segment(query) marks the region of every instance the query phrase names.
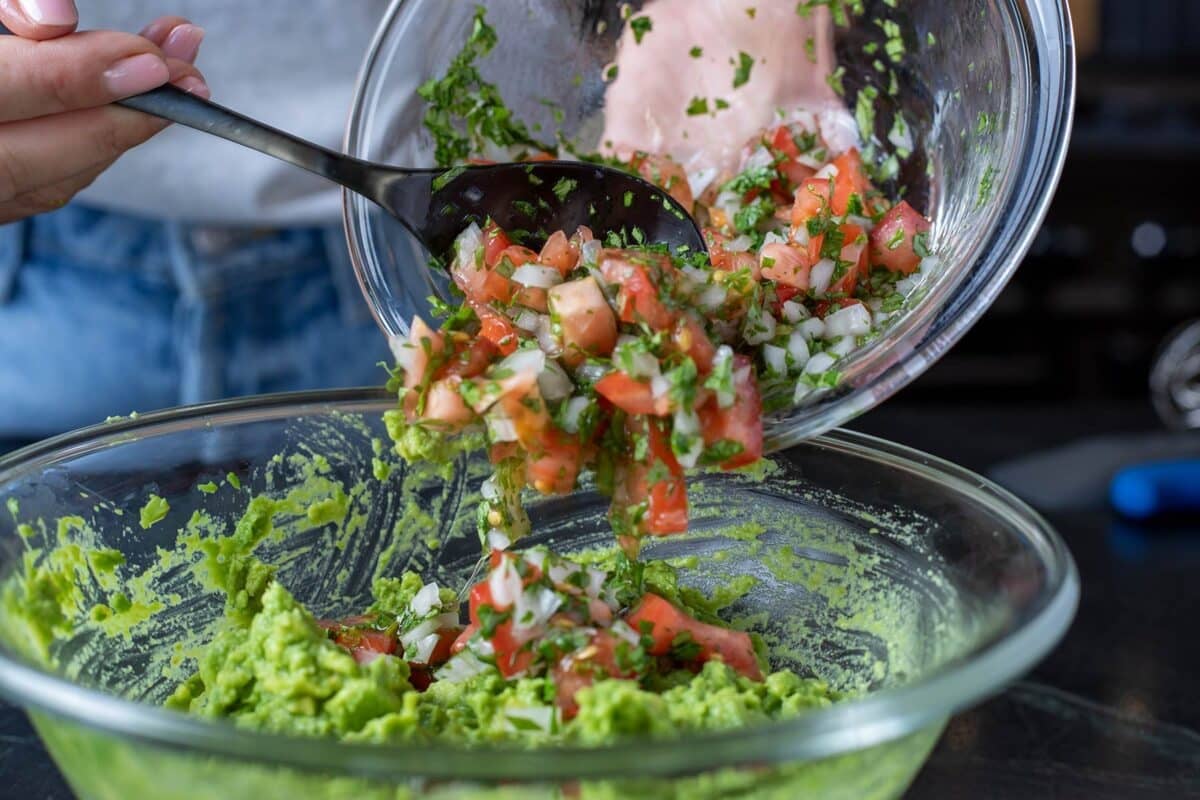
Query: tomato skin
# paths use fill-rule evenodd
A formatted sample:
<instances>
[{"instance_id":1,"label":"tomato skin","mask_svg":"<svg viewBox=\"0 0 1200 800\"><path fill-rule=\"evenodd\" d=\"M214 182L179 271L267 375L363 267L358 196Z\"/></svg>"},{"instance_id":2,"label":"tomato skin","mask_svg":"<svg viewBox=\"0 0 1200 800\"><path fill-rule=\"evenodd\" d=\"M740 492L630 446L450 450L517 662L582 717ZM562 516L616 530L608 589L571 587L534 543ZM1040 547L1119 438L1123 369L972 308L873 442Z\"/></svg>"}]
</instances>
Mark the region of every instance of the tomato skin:
<instances>
[{"instance_id":1,"label":"tomato skin","mask_svg":"<svg viewBox=\"0 0 1200 800\"><path fill-rule=\"evenodd\" d=\"M538 258L538 254L526 247L518 245L510 245L500 252L494 266L502 263L506 260L510 262L514 268L527 264L536 262Z\"/></svg>"},{"instance_id":2,"label":"tomato skin","mask_svg":"<svg viewBox=\"0 0 1200 800\"><path fill-rule=\"evenodd\" d=\"M549 426L537 451L529 453L527 467L527 483L543 494L568 494L574 490L583 461L582 446L576 438Z\"/></svg>"},{"instance_id":3,"label":"tomato skin","mask_svg":"<svg viewBox=\"0 0 1200 800\"><path fill-rule=\"evenodd\" d=\"M455 432L460 430L471 422L476 417L458 392L463 380L460 376L450 376L443 379L434 381L429 387L425 397L424 410L419 419L447 432Z\"/></svg>"},{"instance_id":4,"label":"tomato skin","mask_svg":"<svg viewBox=\"0 0 1200 800\"><path fill-rule=\"evenodd\" d=\"M680 316L673 333L672 342L678 351L690 357L701 374L705 374L711 371L716 352L716 347L712 342L701 322L692 313L685 313Z\"/></svg>"},{"instance_id":5,"label":"tomato skin","mask_svg":"<svg viewBox=\"0 0 1200 800\"><path fill-rule=\"evenodd\" d=\"M826 179L809 178L802 182L796 193L791 218L793 229L797 230L806 224L810 220L818 217L830 202L830 181Z\"/></svg>"},{"instance_id":6,"label":"tomato skin","mask_svg":"<svg viewBox=\"0 0 1200 800\"><path fill-rule=\"evenodd\" d=\"M499 352L497 345L489 337L481 336L456 343L452 354L435 374L435 380L453 376L464 378L475 377L483 373L497 356Z\"/></svg>"},{"instance_id":7,"label":"tomato skin","mask_svg":"<svg viewBox=\"0 0 1200 800\"><path fill-rule=\"evenodd\" d=\"M797 245L774 242L763 247L760 255L762 267L762 276L779 284L791 287L798 292L808 291L810 283L810 275L812 266L807 249Z\"/></svg>"},{"instance_id":8,"label":"tomato skin","mask_svg":"<svg viewBox=\"0 0 1200 800\"><path fill-rule=\"evenodd\" d=\"M867 275L867 238L863 229L856 224L845 224L840 226L844 244L840 256L841 260L851 263L841 278L831 284L828 290L828 294L840 294L848 297L854 295L861 279Z\"/></svg>"},{"instance_id":9,"label":"tomato skin","mask_svg":"<svg viewBox=\"0 0 1200 800\"><path fill-rule=\"evenodd\" d=\"M616 652L619 640L608 631L599 630L581 651L564 656L554 668L552 674L556 690L556 703L562 712L563 720L573 719L579 711L575 696L579 690L591 686L597 676L619 678L632 677L620 669L617 663ZM586 652L586 658L579 657Z\"/></svg>"},{"instance_id":10,"label":"tomato skin","mask_svg":"<svg viewBox=\"0 0 1200 800\"><path fill-rule=\"evenodd\" d=\"M573 368L584 362L588 356L606 356L612 353L618 334L616 318L595 278L589 276L578 280L569 281L552 288L548 293L548 305L558 322L562 333L563 361Z\"/></svg>"},{"instance_id":11,"label":"tomato skin","mask_svg":"<svg viewBox=\"0 0 1200 800\"><path fill-rule=\"evenodd\" d=\"M606 281L619 287L617 303L618 315L621 321L634 324L644 322L653 330L668 330L676 317L662 302L658 290L645 265L626 259L619 253L604 257L600 269Z\"/></svg>"},{"instance_id":12,"label":"tomato skin","mask_svg":"<svg viewBox=\"0 0 1200 800\"><path fill-rule=\"evenodd\" d=\"M787 126L779 126L768 135L768 143L771 150L782 157L777 166L778 170L791 186L798 186L815 173L814 169L797 161L800 152L790 130Z\"/></svg>"},{"instance_id":13,"label":"tomato skin","mask_svg":"<svg viewBox=\"0 0 1200 800\"><path fill-rule=\"evenodd\" d=\"M670 413L669 399L665 395L655 399L649 382L638 380L620 371L613 371L601 378L595 385L596 392L620 409L630 414L665 416Z\"/></svg>"},{"instance_id":14,"label":"tomato skin","mask_svg":"<svg viewBox=\"0 0 1200 800\"><path fill-rule=\"evenodd\" d=\"M630 162L631 168L645 180L663 189L685 209L690 213L694 205L694 198L686 172L682 166L669 157L637 151Z\"/></svg>"},{"instance_id":15,"label":"tomato skin","mask_svg":"<svg viewBox=\"0 0 1200 800\"><path fill-rule=\"evenodd\" d=\"M627 621L634 631L641 633L648 627L652 642L648 650L653 656L670 656L674 639L683 632L689 633L699 649L698 661L702 663L720 657L731 669L752 680L763 681L762 671L750 637L747 633L723 628L696 620L659 595L647 593L633 612L628 616Z\"/></svg>"},{"instance_id":16,"label":"tomato skin","mask_svg":"<svg viewBox=\"0 0 1200 800\"><path fill-rule=\"evenodd\" d=\"M872 265L883 267L889 271L907 275L917 271L922 258L914 250L914 239L917 234L929 232L932 224L906 202L902 200L886 213L880 222L870 234L869 258Z\"/></svg>"},{"instance_id":17,"label":"tomato skin","mask_svg":"<svg viewBox=\"0 0 1200 800\"><path fill-rule=\"evenodd\" d=\"M492 342L500 356L506 356L514 353L519 344L519 336L515 327L508 318L485 305L472 302L472 307L481 323L480 336Z\"/></svg>"},{"instance_id":18,"label":"tomato skin","mask_svg":"<svg viewBox=\"0 0 1200 800\"><path fill-rule=\"evenodd\" d=\"M483 230L484 254L484 266L489 270L494 268L499 262L502 253L512 246L512 242L506 233L493 222L489 222Z\"/></svg>"},{"instance_id":19,"label":"tomato skin","mask_svg":"<svg viewBox=\"0 0 1200 800\"><path fill-rule=\"evenodd\" d=\"M698 410L706 447L722 441L734 441L742 444L742 451L719 465L727 470L749 465L761 458L763 450L762 406L761 398L750 359L743 355L735 355L733 364L734 390L737 402L729 408L721 408L714 396Z\"/></svg>"},{"instance_id":20,"label":"tomato skin","mask_svg":"<svg viewBox=\"0 0 1200 800\"><path fill-rule=\"evenodd\" d=\"M663 427L654 421L630 420L629 427L632 435L645 434L648 440L648 451L645 463L627 463L622 468L613 496L613 514L623 514L626 509L645 503L645 512L638 524L637 533L643 535L662 536L686 532L688 525L688 506L684 472L671 449L668 436ZM650 485L651 475L664 467L667 476Z\"/></svg>"},{"instance_id":21,"label":"tomato skin","mask_svg":"<svg viewBox=\"0 0 1200 800\"><path fill-rule=\"evenodd\" d=\"M538 263L556 268L564 278L577 266L580 256L580 247L571 240L560 230L551 235L542 249L537 259Z\"/></svg>"},{"instance_id":22,"label":"tomato skin","mask_svg":"<svg viewBox=\"0 0 1200 800\"><path fill-rule=\"evenodd\" d=\"M869 196L873 188L865 173L861 157L857 148L851 148L837 157L832 162L839 171L835 181L831 208L834 214L840 217L848 213L851 194L857 194L866 213L870 200Z\"/></svg>"}]
</instances>

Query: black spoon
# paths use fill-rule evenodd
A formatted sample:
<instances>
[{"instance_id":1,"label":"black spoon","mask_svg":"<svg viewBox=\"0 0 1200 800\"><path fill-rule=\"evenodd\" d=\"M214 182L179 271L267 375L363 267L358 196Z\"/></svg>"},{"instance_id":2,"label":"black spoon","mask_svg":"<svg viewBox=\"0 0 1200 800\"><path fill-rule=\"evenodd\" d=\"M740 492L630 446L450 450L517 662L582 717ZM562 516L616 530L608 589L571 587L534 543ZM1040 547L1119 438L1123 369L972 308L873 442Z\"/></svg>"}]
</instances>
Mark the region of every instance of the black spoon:
<instances>
[{"instance_id":1,"label":"black spoon","mask_svg":"<svg viewBox=\"0 0 1200 800\"><path fill-rule=\"evenodd\" d=\"M238 143L315 173L366 197L395 217L434 255L443 256L466 226L489 218L505 229L531 232L527 245L536 246L555 230L573 231L578 225L589 225L598 236L640 230L647 242L666 243L674 249L705 251L704 237L686 210L655 185L622 171L590 163L557 161L430 169L407 168L362 161L311 143L169 85L122 100L119 104Z\"/></svg>"}]
</instances>

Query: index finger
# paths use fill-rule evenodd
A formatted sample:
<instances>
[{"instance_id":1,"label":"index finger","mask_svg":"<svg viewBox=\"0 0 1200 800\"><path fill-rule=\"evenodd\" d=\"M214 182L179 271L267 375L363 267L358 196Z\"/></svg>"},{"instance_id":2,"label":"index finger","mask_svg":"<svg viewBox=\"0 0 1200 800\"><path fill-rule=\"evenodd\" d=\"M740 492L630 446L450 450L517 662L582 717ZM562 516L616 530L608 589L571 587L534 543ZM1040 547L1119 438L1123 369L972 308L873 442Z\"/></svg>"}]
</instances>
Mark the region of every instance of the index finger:
<instances>
[{"instance_id":1,"label":"index finger","mask_svg":"<svg viewBox=\"0 0 1200 800\"><path fill-rule=\"evenodd\" d=\"M45 40L59 37L74 31L78 24L78 14L73 0L0 0L0 22L13 33L23 38L37 40Z\"/></svg>"},{"instance_id":2,"label":"index finger","mask_svg":"<svg viewBox=\"0 0 1200 800\"><path fill-rule=\"evenodd\" d=\"M109 104L119 99L150 90L167 82L170 71L161 51L150 41L140 36L110 31L88 31L45 41L32 41L13 36L0 36L0 96L5 99L0 105L0 122L32 118Z\"/></svg>"}]
</instances>

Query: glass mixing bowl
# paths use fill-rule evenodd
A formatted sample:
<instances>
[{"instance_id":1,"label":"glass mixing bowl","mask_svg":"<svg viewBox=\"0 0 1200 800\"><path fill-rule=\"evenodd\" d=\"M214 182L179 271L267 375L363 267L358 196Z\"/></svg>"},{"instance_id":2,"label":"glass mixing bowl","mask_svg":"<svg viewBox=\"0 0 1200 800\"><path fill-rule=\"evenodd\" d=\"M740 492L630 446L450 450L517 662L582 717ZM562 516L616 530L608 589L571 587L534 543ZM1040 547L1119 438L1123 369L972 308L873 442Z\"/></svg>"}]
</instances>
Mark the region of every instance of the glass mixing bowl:
<instances>
[{"instance_id":1,"label":"glass mixing bowl","mask_svg":"<svg viewBox=\"0 0 1200 800\"><path fill-rule=\"evenodd\" d=\"M1074 98L1074 58L1066 0L866 0L863 14L835 32L835 49L848 109L855 110L862 91L879 93L871 136L878 162L897 152L889 134L896 111L902 112L912 134L912 151L888 189L899 191L934 220L932 243L944 266L912 296L911 306L880 338L840 363L841 383L836 390L812 395L790 413L773 415L765 431L772 446L784 447L842 424L898 391L951 347L989 306L1023 258L1049 204L1067 150ZM605 97L605 70L615 57L624 5L653 14L653 3L597 0L483 0L502 45L480 67L519 116L549 132L558 129L587 148L597 145ZM425 107L414 91L424 80L442 75L467 38L477 0L394 0L367 57L349 124L346 149L353 156L396 163L432 165L432 142L420 124ZM399 224L358 195L345 196L345 219L353 262L381 326L392 335L405 333L413 315L428 316L427 296L444 292L445 283ZM878 20L895 21L906 48L894 66L883 57L889 36ZM894 70L898 93L887 92ZM764 0L794 7L796 0ZM796 58L804 59L802 44L797 42Z\"/></svg>"},{"instance_id":2,"label":"glass mixing bowl","mask_svg":"<svg viewBox=\"0 0 1200 800\"><path fill-rule=\"evenodd\" d=\"M684 537L653 540L647 558L681 558L683 582L706 589L748 573L758 582L730 611L773 644L776 663L816 676L857 697L785 722L669 741L639 741L595 749L512 750L356 744L268 735L159 708L213 634L225 600L205 585L180 530L229 535L253 494L291 499L255 553L278 568L279 579L319 615L338 616L364 608L376 569L395 575L405 568L459 586L479 558L473 521L483 464L463 462L449 480L397 464L380 470L381 415L395 400L378 393L348 391L258 398L157 413L61 436L0 460L0 695L24 706L75 791L85 800L332 798L747 798L877 800L901 795L952 713L1002 688L1040 659L1067 629L1079 595L1075 567L1061 541L1033 511L995 485L943 461L857 434L840 432L796 446L756 473L701 474L694 483L694 529ZM533 500L534 542L573 551L611 542L602 497L585 491L571 497ZM165 518L144 528L138 514L152 494L168 501ZM156 597L166 605L141 619L137 608ZM97 547L119 550L123 559L86 557Z\"/></svg>"}]
</instances>

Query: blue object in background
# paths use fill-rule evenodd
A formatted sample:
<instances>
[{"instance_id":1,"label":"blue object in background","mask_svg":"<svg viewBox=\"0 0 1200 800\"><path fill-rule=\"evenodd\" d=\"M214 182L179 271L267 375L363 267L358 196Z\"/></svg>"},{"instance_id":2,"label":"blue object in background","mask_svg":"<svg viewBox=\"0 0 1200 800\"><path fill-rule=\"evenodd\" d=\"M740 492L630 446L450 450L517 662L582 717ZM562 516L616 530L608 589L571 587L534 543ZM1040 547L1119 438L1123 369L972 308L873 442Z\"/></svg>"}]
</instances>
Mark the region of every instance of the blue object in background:
<instances>
[{"instance_id":1,"label":"blue object in background","mask_svg":"<svg viewBox=\"0 0 1200 800\"><path fill-rule=\"evenodd\" d=\"M1117 473L1110 483L1110 503L1119 513L1129 518L1141 520L1168 514L1200 513L1200 459L1185 460L1145 464L1124 469Z\"/></svg>"}]
</instances>

